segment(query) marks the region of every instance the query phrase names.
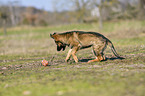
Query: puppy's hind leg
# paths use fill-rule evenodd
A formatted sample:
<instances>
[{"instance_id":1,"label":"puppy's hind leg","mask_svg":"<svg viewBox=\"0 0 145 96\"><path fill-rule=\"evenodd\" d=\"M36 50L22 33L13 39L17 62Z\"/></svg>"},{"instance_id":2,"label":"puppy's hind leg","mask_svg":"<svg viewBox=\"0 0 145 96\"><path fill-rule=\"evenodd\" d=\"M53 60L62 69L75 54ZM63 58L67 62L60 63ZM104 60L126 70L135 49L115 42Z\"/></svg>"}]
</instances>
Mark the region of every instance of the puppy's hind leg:
<instances>
[{"instance_id":1,"label":"puppy's hind leg","mask_svg":"<svg viewBox=\"0 0 145 96\"><path fill-rule=\"evenodd\" d=\"M91 62L96 62L96 61L99 62L101 60L98 57L99 54L98 54L98 48L96 47L96 48L93 45L92 50L96 58L96 59L90 60L88 61L88 63L91 63ZM97 50L96 50L97 49Z\"/></svg>"},{"instance_id":2,"label":"puppy's hind leg","mask_svg":"<svg viewBox=\"0 0 145 96\"><path fill-rule=\"evenodd\" d=\"M101 47L100 48L101 51L100 54L101 57L100 58L101 62L103 60L106 60L106 58L104 54L105 53L103 53L107 46L107 44L105 42L104 45Z\"/></svg>"},{"instance_id":3,"label":"puppy's hind leg","mask_svg":"<svg viewBox=\"0 0 145 96\"><path fill-rule=\"evenodd\" d=\"M103 53L106 48L106 43L101 44L100 46L96 45L98 46L93 46L92 48L93 52L96 57L97 58L93 60L89 60L88 63L98 61L98 62L106 59L105 58L105 57Z\"/></svg>"}]
</instances>

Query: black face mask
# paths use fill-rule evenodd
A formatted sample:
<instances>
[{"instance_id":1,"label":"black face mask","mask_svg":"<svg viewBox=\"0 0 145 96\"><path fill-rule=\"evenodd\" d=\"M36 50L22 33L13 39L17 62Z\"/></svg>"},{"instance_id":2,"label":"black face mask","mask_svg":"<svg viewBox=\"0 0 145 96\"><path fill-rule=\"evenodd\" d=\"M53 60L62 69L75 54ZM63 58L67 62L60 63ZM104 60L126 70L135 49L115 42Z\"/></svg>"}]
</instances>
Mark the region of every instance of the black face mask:
<instances>
[{"instance_id":1,"label":"black face mask","mask_svg":"<svg viewBox=\"0 0 145 96\"><path fill-rule=\"evenodd\" d=\"M61 49L64 51L66 47L66 45L64 45L58 46L57 44L57 51L61 51Z\"/></svg>"}]
</instances>

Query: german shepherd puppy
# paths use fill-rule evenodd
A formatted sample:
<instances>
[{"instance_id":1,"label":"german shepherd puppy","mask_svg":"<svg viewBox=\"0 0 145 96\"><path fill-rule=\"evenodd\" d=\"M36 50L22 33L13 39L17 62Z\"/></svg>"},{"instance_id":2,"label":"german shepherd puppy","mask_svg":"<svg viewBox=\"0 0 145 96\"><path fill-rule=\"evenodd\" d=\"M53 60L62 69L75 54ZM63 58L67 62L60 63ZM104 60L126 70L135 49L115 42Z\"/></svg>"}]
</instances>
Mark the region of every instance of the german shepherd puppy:
<instances>
[{"instance_id":1,"label":"german shepherd puppy","mask_svg":"<svg viewBox=\"0 0 145 96\"><path fill-rule=\"evenodd\" d=\"M121 59L125 59L124 58L119 56L116 51L111 41L101 34L95 32L91 32L77 31L69 31L71 32L60 33L56 33L50 34L51 38L53 38L57 46L57 51L65 50L66 46L70 46L71 49L69 50L66 58L65 60L67 63L71 56L72 55L76 63L78 63L78 59L76 55L75 55L78 50L86 48L92 47L93 52L96 58L97 59L91 60L89 60L88 63L97 61L101 61L106 59L103 53L106 48L107 44L108 45L112 48L111 49L115 56Z\"/></svg>"}]
</instances>

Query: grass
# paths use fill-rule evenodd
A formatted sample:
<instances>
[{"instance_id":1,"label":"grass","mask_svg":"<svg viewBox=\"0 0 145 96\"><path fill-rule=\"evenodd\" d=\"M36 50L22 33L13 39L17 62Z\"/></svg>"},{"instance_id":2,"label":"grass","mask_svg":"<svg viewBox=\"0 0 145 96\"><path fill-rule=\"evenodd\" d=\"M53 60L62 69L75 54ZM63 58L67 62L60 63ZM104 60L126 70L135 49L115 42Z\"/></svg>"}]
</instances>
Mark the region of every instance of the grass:
<instances>
[{"instance_id":1,"label":"grass","mask_svg":"<svg viewBox=\"0 0 145 96\"><path fill-rule=\"evenodd\" d=\"M98 24L75 24L59 26L41 27L21 27L9 28L7 37L3 36L3 33L0 33L0 96L55 96L110 96L144 96L145 92L144 93L145 87L144 85L145 81L145 58L144 60L145 52L145 21L122 21L118 22L105 22L103 31L98 29ZM77 65L72 58L68 64L64 62L65 57L69 48L68 48L63 52L57 52L55 43L49 36L50 33L67 31L70 30L77 30L94 31L102 33L112 41L118 53L126 58L122 60L112 58L112 53L108 47L105 52L108 61L90 63L84 62L88 59L93 59L94 57L90 49L80 50L77 54L80 61ZM45 67L41 65L41 59L45 59L49 61L50 66ZM56 57L52 60L51 60L53 56ZM0 32L2 32L1 28Z\"/></svg>"}]
</instances>

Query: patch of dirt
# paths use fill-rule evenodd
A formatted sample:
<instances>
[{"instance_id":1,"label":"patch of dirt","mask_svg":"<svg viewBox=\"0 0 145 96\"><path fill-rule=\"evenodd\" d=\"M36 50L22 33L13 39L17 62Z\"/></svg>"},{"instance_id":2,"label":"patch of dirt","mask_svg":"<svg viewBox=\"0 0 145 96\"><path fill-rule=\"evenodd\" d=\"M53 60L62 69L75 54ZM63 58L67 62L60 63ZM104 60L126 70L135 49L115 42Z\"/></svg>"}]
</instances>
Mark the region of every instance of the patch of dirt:
<instances>
[{"instance_id":1,"label":"patch of dirt","mask_svg":"<svg viewBox=\"0 0 145 96\"><path fill-rule=\"evenodd\" d=\"M126 65L123 67L132 68L145 68L145 65L143 64L133 64L131 65Z\"/></svg>"},{"instance_id":2,"label":"patch of dirt","mask_svg":"<svg viewBox=\"0 0 145 96\"><path fill-rule=\"evenodd\" d=\"M69 65L69 68L85 68L83 67L90 69L95 68L99 68L113 66L117 64L118 66L118 64L124 67L121 67L125 69L128 68L135 68L140 69L138 68L145 70L145 65L140 63L139 64L137 63L138 61L143 62L145 62L145 59L142 57L145 57L145 53L140 53L136 54L130 54L125 56L125 59L121 60L117 58L111 57L111 56L110 54L106 61L101 62L96 64L97 63L92 63L91 65L86 63L88 62L86 61L90 60L90 59L80 58L80 61L77 65L72 59L71 61L66 64L64 60L62 59L57 60L56 57L60 58L61 56L54 57L56 58L52 60L53 57L44 58L47 60L49 60L49 65L45 68L50 67L53 69L57 69L58 70L67 68L67 64ZM4 74L6 71L15 70L20 70L27 69L29 70L37 68L44 67L41 63L41 59L43 58L26 58L26 59L10 60L1 60L0 62L9 62L30 60L34 62L29 63L14 65L8 65L0 66L0 74ZM56 66L59 66L59 68L56 68ZM94 57L89 57L92 59ZM39 61L36 61L37 59ZM34 59L35 61L33 61Z\"/></svg>"}]
</instances>

